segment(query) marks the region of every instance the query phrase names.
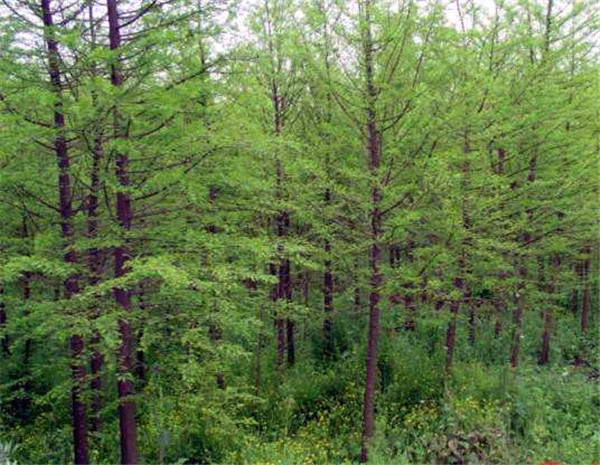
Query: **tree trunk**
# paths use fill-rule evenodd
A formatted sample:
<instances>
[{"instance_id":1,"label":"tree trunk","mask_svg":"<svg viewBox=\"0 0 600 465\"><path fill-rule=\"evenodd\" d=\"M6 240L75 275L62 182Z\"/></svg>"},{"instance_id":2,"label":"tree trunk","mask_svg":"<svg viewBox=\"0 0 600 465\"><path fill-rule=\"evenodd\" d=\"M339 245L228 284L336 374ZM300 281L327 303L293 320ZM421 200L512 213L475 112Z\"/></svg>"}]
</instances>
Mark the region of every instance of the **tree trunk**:
<instances>
[{"instance_id":1,"label":"tree trunk","mask_svg":"<svg viewBox=\"0 0 600 465\"><path fill-rule=\"evenodd\" d=\"M30 283L31 279L31 273L25 272L21 280L22 292L25 307L24 312L24 317L29 317L29 311L28 307L31 294L31 287ZM32 350L32 340L28 335L25 340L24 349L24 354L23 365L28 372L30 367L29 367Z\"/></svg>"},{"instance_id":2,"label":"tree trunk","mask_svg":"<svg viewBox=\"0 0 600 465\"><path fill-rule=\"evenodd\" d=\"M455 347L457 326L457 319L461 301L469 307L469 341L474 344L475 338L475 308L472 299L471 285L469 280L471 275L470 250L472 246L472 241L470 234L472 223L469 210L466 199L466 192L468 188L470 179L470 160L466 158L462 165L462 178L461 182L462 200L461 206L462 226L464 231L465 237L462 242L458 264L459 269L458 274L454 281L454 286L461 295L461 299L455 299L450 304L451 319L448 325L446 339L446 362L445 369L447 377L452 373L453 357ZM468 132L465 132L463 151L465 157L468 157L471 151Z\"/></svg>"},{"instance_id":3,"label":"tree trunk","mask_svg":"<svg viewBox=\"0 0 600 465\"><path fill-rule=\"evenodd\" d=\"M134 391L133 380L133 345L134 341L131 324L127 319L132 307L130 291L117 287L114 291L116 304L123 309L125 316L119 320L119 328L121 340L118 359L119 375L118 388L121 455L121 464L136 464L138 460L137 439L137 427L135 417L135 405L133 399ZM114 249L114 264L116 277L123 277L129 272L130 248L127 236L131 227L132 211L129 189L130 184L129 171L129 155L120 151L116 153L116 175L120 188L117 194L117 217L124 237L121 244ZM109 29L109 41L110 49L119 55L121 40L117 0L107 0L107 10ZM114 138L119 139L127 139L125 126L117 106L114 107L113 124ZM123 82L118 55L112 60L111 68L111 85L117 89L121 87Z\"/></svg>"},{"instance_id":4,"label":"tree trunk","mask_svg":"<svg viewBox=\"0 0 600 465\"><path fill-rule=\"evenodd\" d=\"M573 265L573 271L576 277L576 283L573 285L571 295L571 310L574 316L578 315L579 305L579 296L578 281L581 276L581 268L576 261Z\"/></svg>"},{"instance_id":5,"label":"tree trunk","mask_svg":"<svg viewBox=\"0 0 600 465\"><path fill-rule=\"evenodd\" d=\"M323 323L324 345L324 353L326 358L332 357L334 351L332 315L334 310L333 305L333 289L334 283L331 258L331 244L329 238L326 238L324 242L324 248L325 258L324 263L323 290L323 299L325 318ZM331 201L331 192L329 188L325 192L325 203L327 207Z\"/></svg>"},{"instance_id":6,"label":"tree trunk","mask_svg":"<svg viewBox=\"0 0 600 465\"><path fill-rule=\"evenodd\" d=\"M220 323L211 318L209 322L209 337L214 346L217 351L222 339L222 329ZM226 385L225 376L221 369L219 368L216 375L216 384L219 389L225 389ZM216 186L209 186L209 202L213 208L214 206L214 202L216 201L218 192ZM208 232L215 235L218 231L217 225L210 223L207 227ZM207 250L204 263L206 267L210 267L209 254ZM218 313L219 309L216 300L213 305L213 313Z\"/></svg>"},{"instance_id":7,"label":"tree trunk","mask_svg":"<svg viewBox=\"0 0 600 465\"><path fill-rule=\"evenodd\" d=\"M104 356L99 349L101 338L100 332L94 328L90 342L90 348L92 352L90 366L91 373L90 386L92 393L90 430L96 432L100 431L102 423L100 412L102 405L102 369L104 362ZM98 234L98 212L100 185L100 170L103 151L101 135L97 133L94 137L92 152L93 161L91 173L91 182L87 208L87 237L91 240L96 239ZM101 280L102 262L100 251L95 245L88 249L88 256L89 286L97 286ZM99 306L93 306L90 317L94 320L100 316Z\"/></svg>"},{"instance_id":8,"label":"tree trunk","mask_svg":"<svg viewBox=\"0 0 600 465\"><path fill-rule=\"evenodd\" d=\"M353 301L354 307L354 311L358 314L361 310L361 296L359 263L359 259L356 257L354 265L354 276L355 280L354 293Z\"/></svg>"},{"instance_id":9,"label":"tree trunk","mask_svg":"<svg viewBox=\"0 0 600 465\"><path fill-rule=\"evenodd\" d=\"M519 257L520 262L518 272L520 279L516 292L517 302L513 316L513 333L510 362L510 366L514 369L518 366L520 350L520 343L522 336L522 318L526 303L525 293L526 287L527 270L524 257ZM536 179L536 170L538 153L536 147L529 161L529 169L527 179L528 183L534 183ZM527 229L522 232L522 243L525 248L530 244L532 235ZM527 209L526 213L528 220L531 221L532 213L531 209Z\"/></svg>"},{"instance_id":10,"label":"tree trunk","mask_svg":"<svg viewBox=\"0 0 600 465\"><path fill-rule=\"evenodd\" d=\"M0 344L2 351L3 355L10 355L10 348L8 335L4 334L6 328L7 320L6 308L4 300L4 287L0 285L0 331L2 335L0 339Z\"/></svg>"},{"instance_id":11,"label":"tree trunk","mask_svg":"<svg viewBox=\"0 0 600 465\"><path fill-rule=\"evenodd\" d=\"M445 373L448 377L452 373L453 361L453 356L455 347L457 324L457 318L460 308L460 299L455 299L450 302L449 309L451 313L451 318L447 328L445 345L446 351ZM462 292L463 290L463 282L462 278L456 278L454 284L455 288Z\"/></svg>"},{"instance_id":12,"label":"tree trunk","mask_svg":"<svg viewBox=\"0 0 600 465\"><path fill-rule=\"evenodd\" d=\"M587 336L588 326L588 317L591 303L590 282L591 256L591 247L587 246L584 249L585 257L582 264L583 276L583 292L581 312L581 332L583 336Z\"/></svg>"},{"instance_id":13,"label":"tree trunk","mask_svg":"<svg viewBox=\"0 0 600 465\"><path fill-rule=\"evenodd\" d=\"M553 306L561 303L558 301L557 294L558 282L560 270L561 258L559 254L555 252L553 259L552 282L548 287L549 301L543 314L543 326L541 350L538 361L538 365L545 365L549 363L549 359L552 329L553 325Z\"/></svg>"},{"instance_id":14,"label":"tree trunk","mask_svg":"<svg viewBox=\"0 0 600 465\"><path fill-rule=\"evenodd\" d=\"M495 293L493 303L496 314L496 320L494 330L495 337L500 337L502 333L503 329L503 324L504 312L506 307L505 300L505 296L502 291L502 287L498 286ZM500 279L502 280L506 279L506 275L503 271L499 275Z\"/></svg>"},{"instance_id":15,"label":"tree trunk","mask_svg":"<svg viewBox=\"0 0 600 465\"><path fill-rule=\"evenodd\" d=\"M90 188L87 203L87 238L93 241L98 237L98 216L99 198L101 187L100 175L101 165L104 153L102 127L96 127L92 129L93 136L92 149L92 165L90 175ZM102 420L100 413L102 405L102 370L104 362L104 356L99 348L101 337L99 330L94 327L89 343L91 351L90 372L90 388L92 392L91 405L90 431L97 432L101 430ZM87 264L89 275L88 281L90 286L97 286L101 280L102 268L102 260L100 249L93 244L88 250ZM88 9L91 47L96 50L96 26L93 6L90 2ZM94 305L91 310L91 319L95 321L100 315L100 306ZM97 93L93 90L92 95L93 108L97 110L98 98ZM91 63L94 75L98 75L95 63Z\"/></svg>"},{"instance_id":16,"label":"tree trunk","mask_svg":"<svg viewBox=\"0 0 600 465\"><path fill-rule=\"evenodd\" d=\"M523 262L524 258L520 257L521 262L518 268L518 273L520 280L517 288L516 295L517 304L513 313L513 330L510 363L511 368L515 369L518 365L520 350L520 345L522 326L522 318L525 307L526 300L525 299L525 294L527 274L527 268Z\"/></svg>"},{"instance_id":17,"label":"tree trunk","mask_svg":"<svg viewBox=\"0 0 600 465\"><path fill-rule=\"evenodd\" d=\"M410 331L414 331L416 328L416 306L414 290L414 285L411 281L404 285L405 292L404 293L404 300L405 308L407 312L407 316L404 327ZM406 241L407 257L407 263L412 264L414 261L413 250L414 246L414 242L410 236Z\"/></svg>"},{"instance_id":18,"label":"tree trunk","mask_svg":"<svg viewBox=\"0 0 600 465\"><path fill-rule=\"evenodd\" d=\"M546 310L543 315L543 323L542 342L540 354L538 360L538 365L546 365L549 361L550 341L552 326L552 315L550 310Z\"/></svg>"},{"instance_id":19,"label":"tree trunk","mask_svg":"<svg viewBox=\"0 0 600 465\"><path fill-rule=\"evenodd\" d=\"M53 115L53 126L56 131L54 138L53 147L57 160L59 173L58 179L59 208L61 220L61 236L63 240L63 245L67 250L64 256L64 260L67 265L75 265L77 261L76 253L73 247L73 238L74 234L72 222L73 213L71 197L70 161L65 134L65 119L63 113L61 76L59 66L60 60L57 42L53 31L54 27L50 0L41 0L41 6L44 28L44 36L47 49L48 69L51 85L56 98ZM82 360L84 345L83 337L79 334L73 334L70 339L72 380L73 384L71 389L72 405L72 422L74 453L74 463L79 464L88 464L88 450L86 416L86 406L82 398L82 393L85 380L85 369ZM79 277L73 272L64 282L65 298L68 300L79 291Z\"/></svg>"},{"instance_id":20,"label":"tree trunk","mask_svg":"<svg viewBox=\"0 0 600 465\"><path fill-rule=\"evenodd\" d=\"M381 242L382 230L381 206L382 195L379 185L379 171L381 163L380 135L378 131L376 109L377 91L374 80L374 47L371 30L371 7L370 0L365 0L363 6L364 17L363 38L367 105L366 106L366 123L368 168L370 173L371 183L371 210L370 215L371 225L371 242L369 260L371 274L370 283L368 341L367 342L365 390L363 405L363 419L362 448L359 461L366 463L368 459L368 455L375 431L375 398L377 355L380 311L379 307L380 291L383 279L380 269Z\"/></svg>"},{"instance_id":21,"label":"tree trunk","mask_svg":"<svg viewBox=\"0 0 600 465\"><path fill-rule=\"evenodd\" d=\"M262 355L264 343L264 334L263 330L265 319L264 304L261 302L258 307L258 320L260 325L257 334L254 377L254 393L257 397L260 393L262 374ZM243 282L248 289L250 297L253 301L256 296L257 286L257 282L252 279L248 279Z\"/></svg>"}]
</instances>

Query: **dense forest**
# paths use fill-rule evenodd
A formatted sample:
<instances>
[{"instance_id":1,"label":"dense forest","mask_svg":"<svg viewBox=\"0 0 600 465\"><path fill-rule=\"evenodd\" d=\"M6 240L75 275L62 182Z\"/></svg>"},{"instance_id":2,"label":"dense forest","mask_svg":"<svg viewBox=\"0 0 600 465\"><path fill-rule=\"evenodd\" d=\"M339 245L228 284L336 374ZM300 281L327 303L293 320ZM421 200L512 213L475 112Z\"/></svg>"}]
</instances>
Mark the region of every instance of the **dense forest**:
<instances>
[{"instance_id":1,"label":"dense forest","mask_svg":"<svg viewBox=\"0 0 600 465\"><path fill-rule=\"evenodd\" d=\"M589 464L600 462L599 260L600 182L598 5L586 0L1 0L0 11L0 464L99 463L298 464L302 463Z\"/></svg>"}]
</instances>

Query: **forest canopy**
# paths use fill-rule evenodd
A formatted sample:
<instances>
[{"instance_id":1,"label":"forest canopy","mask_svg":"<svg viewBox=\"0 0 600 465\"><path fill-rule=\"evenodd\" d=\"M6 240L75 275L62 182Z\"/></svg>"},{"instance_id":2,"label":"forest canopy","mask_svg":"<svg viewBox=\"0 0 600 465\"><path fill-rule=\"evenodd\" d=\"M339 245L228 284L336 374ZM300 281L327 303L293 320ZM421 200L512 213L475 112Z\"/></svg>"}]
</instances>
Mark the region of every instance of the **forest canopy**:
<instances>
[{"instance_id":1,"label":"forest canopy","mask_svg":"<svg viewBox=\"0 0 600 465\"><path fill-rule=\"evenodd\" d=\"M585 464L600 463L599 245L600 143L599 21L597 4L575 0L1 0L0 15L0 465L35 463L184 463L297 464L302 463Z\"/></svg>"}]
</instances>

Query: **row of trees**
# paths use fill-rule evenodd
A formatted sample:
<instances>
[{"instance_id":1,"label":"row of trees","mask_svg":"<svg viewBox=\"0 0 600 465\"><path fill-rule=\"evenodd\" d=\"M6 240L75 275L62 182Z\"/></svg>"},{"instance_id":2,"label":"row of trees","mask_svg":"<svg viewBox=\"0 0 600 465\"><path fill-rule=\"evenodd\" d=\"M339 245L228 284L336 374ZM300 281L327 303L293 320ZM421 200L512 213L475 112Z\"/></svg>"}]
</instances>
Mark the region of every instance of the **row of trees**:
<instances>
[{"instance_id":1,"label":"row of trees","mask_svg":"<svg viewBox=\"0 0 600 465\"><path fill-rule=\"evenodd\" d=\"M222 2L7 0L2 13L0 145L1 245L2 428L33 427L70 391L74 463L111 460L100 439L112 426L117 405L122 463L139 463L138 428L153 418L157 376L168 378L167 388L190 404L217 395L265 397L301 356L333 364L349 351L366 347L361 462L367 462L375 428L379 339L444 330L432 351L443 355L446 376L451 377L458 342L473 346L491 335L499 341L495 356L517 369L524 351L542 366L554 358L588 359L594 338L590 333L597 252L597 50L594 45L596 17L584 3L496 2L491 9L457 2L451 9L439 3L316 0L311 2L266 0L248 12ZM568 352L554 353L552 341L575 316L579 324ZM539 319L540 332L523 346L524 324ZM240 12L244 25L229 26ZM347 337L365 341L354 348Z\"/></svg>"}]
</instances>

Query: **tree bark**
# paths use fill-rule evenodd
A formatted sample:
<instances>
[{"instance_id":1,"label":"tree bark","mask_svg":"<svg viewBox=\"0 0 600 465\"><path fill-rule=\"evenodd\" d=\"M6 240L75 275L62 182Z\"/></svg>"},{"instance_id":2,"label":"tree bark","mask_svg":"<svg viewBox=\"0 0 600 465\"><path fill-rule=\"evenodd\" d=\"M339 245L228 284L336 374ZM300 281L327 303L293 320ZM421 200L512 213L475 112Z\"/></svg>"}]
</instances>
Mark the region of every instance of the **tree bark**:
<instances>
[{"instance_id":1,"label":"tree bark","mask_svg":"<svg viewBox=\"0 0 600 465\"><path fill-rule=\"evenodd\" d=\"M0 339L0 344L2 351L3 355L10 355L10 347L8 335L3 333L6 329L7 319L6 308L4 298L4 287L0 285L0 332L2 332L2 335Z\"/></svg>"},{"instance_id":2,"label":"tree bark","mask_svg":"<svg viewBox=\"0 0 600 465\"><path fill-rule=\"evenodd\" d=\"M404 327L410 331L414 331L416 328L416 306L414 290L414 285L411 281L404 285L405 290L404 295L404 304L407 312L407 316ZM414 261L413 250L414 246L414 242L410 236L406 241L407 259L407 263L412 264Z\"/></svg>"},{"instance_id":3,"label":"tree bark","mask_svg":"<svg viewBox=\"0 0 600 465\"><path fill-rule=\"evenodd\" d=\"M91 148L92 158L92 165L90 175L90 187L87 202L87 238L93 241L98 237L98 219L99 197L101 188L100 171L104 154L103 139L103 131L101 127L93 127L92 132L92 144ZM89 343L91 351L90 372L90 388L92 392L91 405L90 431L97 432L101 430L102 420L100 413L102 406L102 391L103 387L102 378L102 370L104 363L104 356L99 348L101 337L99 330L94 327ZM88 249L87 264L89 275L88 281L90 286L97 286L101 280L102 268L102 259L100 250L97 246L93 245ZM96 24L94 18L94 6L90 2L88 9L91 47L94 51L97 47L96 36ZM95 321L100 315L100 306L94 305L91 310L91 319ZM92 95L93 108L97 110L98 100L97 93L93 90ZM92 63L91 67L94 75L98 75L96 64Z\"/></svg>"},{"instance_id":4,"label":"tree bark","mask_svg":"<svg viewBox=\"0 0 600 465\"><path fill-rule=\"evenodd\" d=\"M575 279L576 281L572 288L571 297L571 310L574 316L578 315L579 305L579 283L577 282L581 277L581 268L577 262L575 262L572 267L576 278Z\"/></svg>"},{"instance_id":5,"label":"tree bark","mask_svg":"<svg viewBox=\"0 0 600 465\"><path fill-rule=\"evenodd\" d=\"M470 232L472 227L472 222L466 196L469 185L470 177L470 164L469 155L471 151L468 132L465 132L463 150L465 157L461 170L462 174L461 184L462 198L461 207L462 225L465 236L461 244L460 256L458 262L458 275L454 281L454 287L460 294L460 299L453 299L450 304L451 319L448 325L446 339L446 360L445 371L447 376L451 375L452 370L457 328L457 319L460 308L461 302L467 305L469 310L469 339L470 343L475 343L475 307L472 301L472 296L470 278L472 272L471 265L470 250L472 246L472 240L470 236Z\"/></svg>"},{"instance_id":6,"label":"tree bark","mask_svg":"<svg viewBox=\"0 0 600 465\"><path fill-rule=\"evenodd\" d=\"M582 264L583 285L581 315L581 334L586 337L588 328L588 317L591 303L590 282L591 256L591 247L587 246L584 249L585 257Z\"/></svg>"},{"instance_id":7,"label":"tree bark","mask_svg":"<svg viewBox=\"0 0 600 465\"><path fill-rule=\"evenodd\" d=\"M77 263L77 258L73 243L74 234L72 221L73 213L71 198L70 160L65 135L65 120L63 112L61 75L59 66L60 60L57 42L55 38L53 19L50 0L41 0L41 8L44 27L44 36L47 50L48 70L51 86L56 98L53 114L53 127L56 132L54 139L53 146L58 165L58 189L61 230L61 236L63 240L63 246L67 248L64 258L66 265L73 265ZM72 423L74 454L74 463L79 464L88 464L88 450L86 416L86 406L82 398L83 386L85 382L85 369L82 360L84 348L84 342L82 334L72 334L70 339L72 382L71 396L72 400ZM64 283L65 299L70 300L74 294L79 293L79 276L73 273L66 278Z\"/></svg>"},{"instance_id":8,"label":"tree bark","mask_svg":"<svg viewBox=\"0 0 600 465\"><path fill-rule=\"evenodd\" d=\"M552 307L559 304L557 296L558 281L560 270L561 258L559 254L555 252L553 259L552 282L548 287L549 300L550 308L546 308L543 314L543 326L541 350L538 361L538 365L545 365L549 363L549 358L551 341L551 337L553 326L553 313L554 311Z\"/></svg>"},{"instance_id":9,"label":"tree bark","mask_svg":"<svg viewBox=\"0 0 600 465\"><path fill-rule=\"evenodd\" d=\"M217 351L222 339L222 328L219 322L211 318L209 322L209 336L211 341ZM221 369L219 368L216 375L216 384L219 389L225 389L226 386L225 375ZM214 208L214 202L216 201L218 192L216 186L209 186L209 202ZM210 223L207 228L208 232L215 235L218 231L217 225ZM206 251L205 266L210 266L209 255L208 251ZM217 302L214 302L213 309L213 313L217 314L219 310Z\"/></svg>"},{"instance_id":10,"label":"tree bark","mask_svg":"<svg viewBox=\"0 0 600 465\"><path fill-rule=\"evenodd\" d=\"M324 249L325 257L324 264L323 287L323 305L325 316L323 324L324 344L324 353L326 358L330 358L333 354L334 350L333 333L333 328L332 315L334 310L333 303L333 291L334 281L333 277L331 255L331 244L329 238L326 238L324 242ZM329 205L331 201L331 192L329 188L325 192L325 204Z\"/></svg>"},{"instance_id":11,"label":"tree bark","mask_svg":"<svg viewBox=\"0 0 600 465\"><path fill-rule=\"evenodd\" d=\"M447 328L445 345L446 351L445 373L448 377L452 373L453 361L453 356L455 347L457 324L457 318L460 308L460 299L454 299L450 302L449 309L451 314L451 318ZM456 277L454 283L454 287L462 293L464 285L461 277Z\"/></svg>"},{"instance_id":12,"label":"tree bark","mask_svg":"<svg viewBox=\"0 0 600 465\"><path fill-rule=\"evenodd\" d=\"M503 330L503 326L504 312L506 308L505 300L505 296L503 290L503 286L499 285L496 290L493 303L496 313L496 320L494 330L495 337L500 337ZM508 276L506 272L502 271L499 274L499 279L503 282Z\"/></svg>"},{"instance_id":13,"label":"tree bark","mask_svg":"<svg viewBox=\"0 0 600 465\"><path fill-rule=\"evenodd\" d=\"M519 281L516 292L516 296L517 304L513 313L513 330L510 363L511 368L516 369L518 365L520 350L520 345L522 326L522 317L524 312L526 300L525 299L525 294L527 274L527 269L524 263L524 258L521 256L518 269Z\"/></svg>"},{"instance_id":14,"label":"tree bark","mask_svg":"<svg viewBox=\"0 0 600 465\"><path fill-rule=\"evenodd\" d=\"M119 328L121 341L119 349L119 377L118 386L121 460L121 464L136 464L138 460L137 439L137 427L135 417L135 405L133 399L134 391L133 380L133 347L134 339L131 324L125 316L119 320ZM116 154L116 175L120 188L116 195L118 221L124 236L122 243L114 249L114 265L116 277L123 277L129 272L130 246L127 236L131 226L132 213L131 198L129 191L130 182L129 171L129 155L119 150ZM107 10L109 29L109 48L116 54L111 65L111 85L117 89L121 88L123 81L118 55L121 45L119 14L117 6L117 0L107 0ZM132 306L130 291L117 287L114 292L116 302L123 310L126 317L131 311ZM113 125L114 137L118 139L127 139L125 126L117 106L114 106Z\"/></svg>"},{"instance_id":15,"label":"tree bark","mask_svg":"<svg viewBox=\"0 0 600 465\"><path fill-rule=\"evenodd\" d=\"M526 299L525 295L527 274L527 267L522 256L518 258L519 262L518 273L520 280L516 290L517 304L513 313L513 332L511 352L510 363L511 368L516 369L519 361L520 347L520 343L522 336L522 318L526 304ZM527 179L528 183L534 183L536 179L536 171L538 152L535 148L529 161L529 167ZM526 228L521 235L523 246L526 247L530 244L532 235ZM532 216L532 212L529 208L526 213L529 222Z\"/></svg>"},{"instance_id":16,"label":"tree bark","mask_svg":"<svg viewBox=\"0 0 600 465\"><path fill-rule=\"evenodd\" d=\"M91 407L90 430L96 432L100 431L102 424L100 413L102 405L102 369L104 362L104 356L99 348L101 337L99 330L94 329L90 341L90 348L92 352L90 366L91 375L90 386L92 393ZM92 165L90 190L87 205L87 236L91 241L98 237L98 213L100 185L100 169L103 156L103 150L101 134L97 132L94 136L92 151ZM93 246L88 249L88 256L89 286L97 286L101 280L102 266L102 257L98 247ZM90 318L95 319L101 315L99 306L93 306Z\"/></svg>"},{"instance_id":17,"label":"tree bark","mask_svg":"<svg viewBox=\"0 0 600 465\"><path fill-rule=\"evenodd\" d=\"M363 4L364 24L363 28L364 66L365 87L367 100L366 111L366 123L368 168L370 173L371 183L371 196L370 229L371 243L369 257L370 272L369 321L366 360L366 370L365 389L363 405L363 419L362 448L359 461L366 464L375 429L375 398L377 355L380 311L379 307L380 291L383 279L380 269L380 264L382 227L381 208L382 193L379 186L379 171L381 163L380 136L377 126L377 115L376 111L377 91L374 80L374 46L371 29L371 5L370 0L365 0Z\"/></svg>"}]
</instances>

